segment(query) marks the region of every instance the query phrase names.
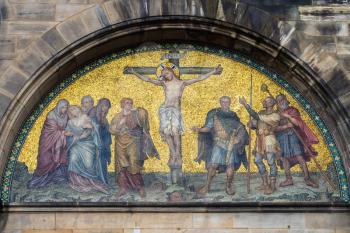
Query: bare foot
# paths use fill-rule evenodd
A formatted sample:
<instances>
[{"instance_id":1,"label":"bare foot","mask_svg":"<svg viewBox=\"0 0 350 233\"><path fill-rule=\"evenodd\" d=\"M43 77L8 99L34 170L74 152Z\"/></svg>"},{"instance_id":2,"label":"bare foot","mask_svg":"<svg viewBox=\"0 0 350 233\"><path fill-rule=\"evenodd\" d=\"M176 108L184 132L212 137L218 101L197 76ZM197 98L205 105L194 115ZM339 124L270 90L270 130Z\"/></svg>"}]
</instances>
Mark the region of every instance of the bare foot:
<instances>
[{"instance_id":1,"label":"bare foot","mask_svg":"<svg viewBox=\"0 0 350 233\"><path fill-rule=\"evenodd\" d=\"M142 187L139 191L139 194L141 198L145 198L147 196L146 193L145 189L143 188Z\"/></svg>"},{"instance_id":2,"label":"bare foot","mask_svg":"<svg viewBox=\"0 0 350 233\"><path fill-rule=\"evenodd\" d=\"M293 180L289 178L290 179L287 179L279 184L280 187L284 187L293 185Z\"/></svg>"},{"instance_id":3,"label":"bare foot","mask_svg":"<svg viewBox=\"0 0 350 233\"><path fill-rule=\"evenodd\" d=\"M269 195L273 193L273 191L269 185L265 187L264 192L265 195Z\"/></svg>"},{"instance_id":4,"label":"bare foot","mask_svg":"<svg viewBox=\"0 0 350 233\"><path fill-rule=\"evenodd\" d=\"M122 197L127 194L127 191L125 189L121 189L120 191L116 193L116 196L118 199Z\"/></svg>"},{"instance_id":5,"label":"bare foot","mask_svg":"<svg viewBox=\"0 0 350 233\"><path fill-rule=\"evenodd\" d=\"M207 194L209 190L209 187L206 185L202 186L197 192L199 194Z\"/></svg>"},{"instance_id":6,"label":"bare foot","mask_svg":"<svg viewBox=\"0 0 350 233\"><path fill-rule=\"evenodd\" d=\"M226 189L226 193L229 195L234 195L235 193L234 189L231 187L227 187Z\"/></svg>"},{"instance_id":7,"label":"bare foot","mask_svg":"<svg viewBox=\"0 0 350 233\"><path fill-rule=\"evenodd\" d=\"M261 191L265 189L265 185L263 183L261 184L255 188L257 189L255 190Z\"/></svg>"},{"instance_id":8,"label":"bare foot","mask_svg":"<svg viewBox=\"0 0 350 233\"><path fill-rule=\"evenodd\" d=\"M170 155L168 163L168 166L173 167L174 166L176 161L175 159L176 158Z\"/></svg>"},{"instance_id":9,"label":"bare foot","mask_svg":"<svg viewBox=\"0 0 350 233\"><path fill-rule=\"evenodd\" d=\"M308 178L304 179L304 180L307 186L313 187L314 188L318 188L319 187L317 183L310 178Z\"/></svg>"},{"instance_id":10,"label":"bare foot","mask_svg":"<svg viewBox=\"0 0 350 233\"><path fill-rule=\"evenodd\" d=\"M181 167L183 162L181 157L177 157L175 160L175 163L177 167Z\"/></svg>"}]
</instances>

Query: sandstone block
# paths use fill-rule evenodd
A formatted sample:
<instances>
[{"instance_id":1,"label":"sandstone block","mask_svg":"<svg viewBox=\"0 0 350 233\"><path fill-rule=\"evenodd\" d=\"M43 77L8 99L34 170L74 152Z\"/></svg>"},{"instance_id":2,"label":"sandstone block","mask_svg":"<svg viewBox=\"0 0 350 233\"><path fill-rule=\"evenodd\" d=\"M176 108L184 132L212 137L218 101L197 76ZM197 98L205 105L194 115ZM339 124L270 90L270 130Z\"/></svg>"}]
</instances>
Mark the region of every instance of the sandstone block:
<instances>
[{"instance_id":1,"label":"sandstone block","mask_svg":"<svg viewBox=\"0 0 350 233\"><path fill-rule=\"evenodd\" d=\"M104 229L135 228L135 222L131 213L56 213L56 225L57 229L73 229L77 230L90 229Z\"/></svg>"},{"instance_id":2,"label":"sandstone block","mask_svg":"<svg viewBox=\"0 0 350 233\"><path fill-rule=\"evenodd\" d=\"M27 81L28 77L17 69L16 67L12 66L10 66L0 78L0 86L8 92L13 94L14 95L21 89L26 81Z\"/></svg>"},{"instance_id":3,"label":"sandstone block","mask_svg":"<svg viewBox=\"0 0 350 233\"><path fill-rule=\"evenodd\" d=\"M233 222L233 215L231 214L217 213L194 213L193 216L193 227L196 228L203 228L201 229L210 228L233 228L234 223Z\"/></svg>"},{"instance_id":4,"label":"sandstone block","mask_svg":"<svg viewBox=\"0 0 350 233\"><path fill-rule=\"evenodd\" d=\"M37 21L35 20L46 21L54 21L55 13L55 5L53 4L44 4L30 3L26 3L24 4L11 4L13 12L13 17L17 20L32 20Z\"/></svg>"},{"instance_id":5,"label":"sandstone block","mask_svg":"<svg viewBox=\"0 0 350 233\"><path fill-rule=\"evenodd\" d=\"M135 214L134 218L136 222L136 226L142 228L192 228L192 214L188 213L151 213L145 214L139 213L135 213Z\"/></svg>"},{"instance_id":6,"label":"sandstone block","mask_svg":"<svg viewBox=\"0 0 350 233\"><path fill-rule=\"evenodd\" d=\"M70 3L70 4L65 3L63 4L57 4L56 7L56 21L63 21L68 18L93 6L92 4L74 4Z\"/></svg>"},{"instance_id":7,"label":"sandstone block","mask_svg":"<svg viewBox=\"0 0 350 233\"><path fill-rule=\"evenodd\" d=\"M4 36L6 37L1 36L0 39L0 59L13 59L15 55L16 47L16 38L14 37Z\"/></svg>"},{"instance_id":8,"label":"sandstone block","mask_svg":"<svg viewBox=\"0 0 350 233\"><path fill-rule=\"evenodd\" d=\"M337 55L341 55L339 56L345 55L349 56L350 54L350 38L348 37L337 37L336 48Z\"/></svg>"},{"instance_id":9,"label":"sandstone block","mask_svg":"<svg viewBox=\"0 0 350 233\"><path fill-rule=\"evenodd\" d=\"M83 230L73 230L73 232L71 233L125 233L126 231L126 229L85 229Z\"/></svg>"},{"instance_id":10,"label":"sandstone block","mask_svg":"<svg viewBox=\"0 0 350 233\"><path fill-rule=\"evenodd\" d=\"M53 230L55 227L55 217L53 213L37 213L33 214L23 213L12 213L8 215L7 221L5 227L4 231L23 229L21 230L27 229L48 230Z\"/></svg>"},{"instance_id":11,"label":"sandstone block","mask_svg":"<svg viewBox=\"0 0 350 233\"><path fill-rule=\"evenodd\" d=\"M303 227L305 223L304 222L304 218L303 214L288 214L288 217L281 214L276 213L246 213L242 214L238 213L234 215L234 228L254 228L258 229L261 228L282 229L286 229L289 227Z\"/></svg>"},{"instance_id":12,"label":"sandstone block","mask_svg":"<svg viewBox=\"0 0 350 233\"><path fill-rule=\"evenodd\" d=\"M40 35L45 32L51 28L55 25L56 25L56 22L40 22L14 21L9 21L7 24L7 33L10 34L14 34L18 35L19 34L36 35Z\"/></svg>"},{"instance_id":13,"label":"sandstone block","mask_svg":"<svg viewBox=\"0 0 350 233\"><path fill-rule=\"evenodd\" d=\"M307 229L321 229L325 230L327 229L344 228L348 228L350 225L350 213L305 213L305 225Z\"/></svg>"},{"instance_id":14,"label":"sandstone block","mask_svg":"<svg viewBox=\"0 0 350 233\"><path fill-rule=\"evenodd\" d=\"M145 4L145 1L122 0L114 0L112 1L107 1L107 2L103 4L103 8L106 10L109 20L112 24L121 22L130 19L140 18L144 17L148 15L148 11ZM157 4L160 5L163 3L161 1L157 1ZM150 1L150 7L152 7L152 1Z\"/></svg>"},{"instance_id":15,"label":"sandstone block","mask_svg":"<svg viewBox=\"0 0 350 233\"><path fill-rule=\"evenodd\" d=\"M64 40L61 35L57 30L56 28L52 28L44 34L43 33L42 40L44 41L52 48L57 52L61 50L67 46L66 42Z\"/></svg>"},{"instance_id":16,"label":"sandstone block","mask_svg":"<svg viewBox=\"0 0 350 233\"><path fill-rule=\"evenodd\" d=\"M187 229L183 232L186 233L249 233L249 229L223 229L217 228L215 229Z\"/></svg>"},{"instance_id":17,"label":"sandstone block","mask_svg":"<svg viewBox=\"0 0 350 233\"><path fill-rule=\"evenodd\" d=\"M9 97L2 94L1 93L1 89L0 92L0 119L3 116L6 111L6 110L9 105L11 101L11 97L10 99Z\"/></svg>"}]
</instances>

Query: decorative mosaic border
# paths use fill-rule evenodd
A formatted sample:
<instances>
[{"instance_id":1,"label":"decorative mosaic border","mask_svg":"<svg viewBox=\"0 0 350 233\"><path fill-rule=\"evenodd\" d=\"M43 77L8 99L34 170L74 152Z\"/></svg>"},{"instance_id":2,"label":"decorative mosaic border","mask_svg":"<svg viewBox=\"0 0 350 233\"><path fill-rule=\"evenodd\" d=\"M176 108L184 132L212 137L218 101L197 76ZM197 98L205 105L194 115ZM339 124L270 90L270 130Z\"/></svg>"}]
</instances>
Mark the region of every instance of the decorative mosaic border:
<instances>
[{"instance_id":1,"label":"decorative mosaic border","mask_svg":"<svg viewBox=\"0 0 350 233\"><path fill-rule=\"evenodd\" d=\"M324 122L322 120L317 112L305 98L300 94L298 90L287 82L283 77L267 68L265 65L257 63L251 59L243 55L219 48L202 46L189 44L164 44L160 45L130 49L103 57L90 64L85 66L74 73L51 91L34 110L24 123L21 130L17 135L12 147L4 172L2 180L3 181L0 194L0 199L3 204L9 204L10 202L11 187L17 160L23 145L28 135L36 120L48 105L58 94L75 81L90 71L100 66L119 58L137 53L160 50L183 49L198 51L217 55L231 59L244 64L264 74L288 92L302 107L309 115L320 130L332 157L336 170L340 187L340 200L346 202L350 202L350 194L346 176L339 150L336 146L334 139Z\"/></svg>"}]
</instances>

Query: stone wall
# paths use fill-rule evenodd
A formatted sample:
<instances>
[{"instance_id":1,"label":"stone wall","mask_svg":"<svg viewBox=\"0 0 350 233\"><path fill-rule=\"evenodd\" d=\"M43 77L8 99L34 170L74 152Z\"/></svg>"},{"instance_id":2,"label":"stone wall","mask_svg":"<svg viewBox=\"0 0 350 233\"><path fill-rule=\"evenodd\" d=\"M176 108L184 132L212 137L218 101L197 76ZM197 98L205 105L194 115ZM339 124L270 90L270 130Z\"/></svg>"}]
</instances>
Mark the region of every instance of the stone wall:
<instances>
[{"instance_id":1,"label":"stone wall","mask_svg":"<svg viewBox=\"0 0 350 233\"><path fill-rule=\"evenodd\" d=\"M350 214L342 213L291 213L287 214L279 213L83 213L61 212L59 213L13 213L8 216L3 233L108 233L346 233L350 232Z\"/></svg>"}]
</instances>

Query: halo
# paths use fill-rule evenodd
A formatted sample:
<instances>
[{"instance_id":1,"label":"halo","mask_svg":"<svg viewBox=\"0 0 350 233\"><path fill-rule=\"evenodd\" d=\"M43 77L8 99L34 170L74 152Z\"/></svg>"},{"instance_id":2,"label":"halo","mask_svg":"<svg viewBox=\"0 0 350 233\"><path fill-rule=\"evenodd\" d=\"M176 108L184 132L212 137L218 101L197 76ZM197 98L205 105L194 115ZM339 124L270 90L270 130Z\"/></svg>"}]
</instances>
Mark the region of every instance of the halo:
<instances>
[{"instance_id":1,"label":"halo","mask_svg":"<svg viewBox=\"0 0 350 233\"><path fill-rule=\"evenodd\" d=\"M166 63L162 63L157 67L156 74L158 79L161 78L161 74L163 69L166 68L171 68L174 72L174 73L178 78L180 74L179 69L175 64L168 62L164 62Z\"/></svg>"}]
</instances>

